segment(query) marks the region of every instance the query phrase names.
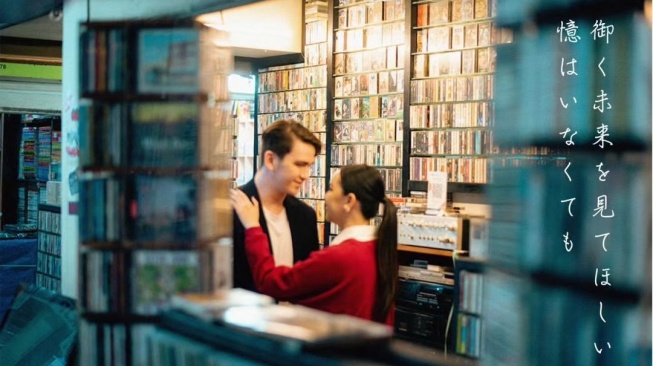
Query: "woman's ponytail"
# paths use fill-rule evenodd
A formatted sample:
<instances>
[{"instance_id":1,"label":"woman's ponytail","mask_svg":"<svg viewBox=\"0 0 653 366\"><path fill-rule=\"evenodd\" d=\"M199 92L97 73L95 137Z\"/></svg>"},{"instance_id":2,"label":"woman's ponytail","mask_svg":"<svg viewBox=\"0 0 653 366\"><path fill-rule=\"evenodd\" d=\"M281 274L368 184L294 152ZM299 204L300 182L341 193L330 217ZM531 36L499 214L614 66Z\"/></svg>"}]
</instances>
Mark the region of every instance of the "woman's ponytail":
<instances>
[{"instance_id":1,"label":"woman's ponytail","mask_svg":"<svg viewBox=\"0 0 653 366\"><path fill-rule=\"evenodd\" d=\"M397 287L398 275L397 252L397 226L396 207L385 195L381 201L383 204L383 216L377 232L376 258L377 260L377 276L376 297L373 312L373 320L384 323L393 305Z\"/></svg>"}]
</instances>

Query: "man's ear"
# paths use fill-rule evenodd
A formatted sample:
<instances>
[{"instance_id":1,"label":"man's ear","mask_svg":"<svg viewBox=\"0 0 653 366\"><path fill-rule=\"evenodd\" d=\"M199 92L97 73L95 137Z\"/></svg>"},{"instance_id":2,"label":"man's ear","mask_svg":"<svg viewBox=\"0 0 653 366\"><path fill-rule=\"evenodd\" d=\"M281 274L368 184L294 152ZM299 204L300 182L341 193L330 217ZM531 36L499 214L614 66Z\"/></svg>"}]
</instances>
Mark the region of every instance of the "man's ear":
<instances>
[{"instance_id":1,"label":"man's ear","mask_svg":"<svg viewBox=\"0 0 653 366\"><path fill-rule=\"evenodd\" d=\"M276 154L270 150L266 150L263 156L263 164L268 171L274 172L276 165L274 160L278 158Z\"/></svg>"}]
</instances>

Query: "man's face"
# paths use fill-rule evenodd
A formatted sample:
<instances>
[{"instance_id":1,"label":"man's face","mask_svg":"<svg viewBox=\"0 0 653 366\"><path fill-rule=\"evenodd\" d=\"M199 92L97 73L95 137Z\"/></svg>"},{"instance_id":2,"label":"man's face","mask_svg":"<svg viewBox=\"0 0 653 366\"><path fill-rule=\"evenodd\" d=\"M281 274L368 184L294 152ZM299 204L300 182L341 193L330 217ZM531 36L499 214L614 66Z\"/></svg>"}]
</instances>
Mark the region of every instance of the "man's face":
<instances>
[{"instance_id":1,"label":"man's face","mask_svg":"<svg viewBox=\"0 0 653 366\"><path fill-rule=\"evenodd\" d=\"M278 156L274 155L273 161L274 173L277 189L289 195L295 196L299 191L303 183L309 178L310 168L316 158L316 152L315 147L298 139L294 139L293 148L280 160Z\"/></svg>"}]
</instances>

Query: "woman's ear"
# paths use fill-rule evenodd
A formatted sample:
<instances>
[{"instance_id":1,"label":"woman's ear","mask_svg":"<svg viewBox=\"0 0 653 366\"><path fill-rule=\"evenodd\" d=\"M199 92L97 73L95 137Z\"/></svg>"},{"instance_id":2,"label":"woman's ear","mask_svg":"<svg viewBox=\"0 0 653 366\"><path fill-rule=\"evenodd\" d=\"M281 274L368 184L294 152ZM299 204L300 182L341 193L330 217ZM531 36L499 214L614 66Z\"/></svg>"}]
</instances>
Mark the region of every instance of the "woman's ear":
<instances>
[{"instance_id":1,"label":"woman's ear","mask_svg":"<svg viewBox=\"0 0 653 366\"><path fill-rule=\"evenodd\" d=\"M357 202L357 199L354 193L348 193L346 196L346 198L344 208L346 212L350 212L355 206Z\"/></svg>"}]
</instances>

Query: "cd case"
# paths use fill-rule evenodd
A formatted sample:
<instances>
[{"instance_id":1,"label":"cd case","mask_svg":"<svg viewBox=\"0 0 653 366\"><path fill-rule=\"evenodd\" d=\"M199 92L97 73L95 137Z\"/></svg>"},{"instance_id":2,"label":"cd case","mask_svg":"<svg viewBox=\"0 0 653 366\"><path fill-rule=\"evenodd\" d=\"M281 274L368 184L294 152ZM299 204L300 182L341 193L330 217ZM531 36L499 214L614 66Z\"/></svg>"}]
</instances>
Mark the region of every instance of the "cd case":
<instances>
[{"instance_id":1,"label":"cd case","mask_svg":"<svg viewBox=\"0 0 653 366\"><path fill-rule=\"evenodd\" d=\"M171 299L171 308L181 310L187 313L209 322L215 320L216 315L215 312L219 311L223 311L231 307L244 306L254 307L255 306L269 305L274 303L274 299L268 296L235 287L234 289L222 290L212 293L187 293L174 295Z\"/></svg>"},{"instance_id":2,"label":"cd case","mask_svg":"<svg viewBox=\"0 0 653 366\"><path fill-rule=\"evenodd\" d=\"M382 324L345 315L336 315L297 305L269 305L267 306L248 306L232 307L222 311L215 311L215 320L226 327L231 327L263 337L279 341L289 348L304 349L331 347L354 347L362 345L382 343L389 341L392 335L392 328Z\"/></svg>"}]
</instances>

